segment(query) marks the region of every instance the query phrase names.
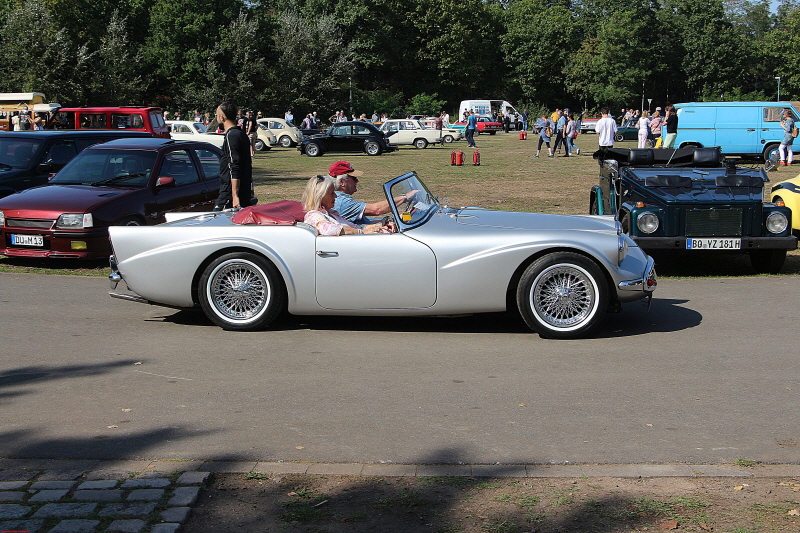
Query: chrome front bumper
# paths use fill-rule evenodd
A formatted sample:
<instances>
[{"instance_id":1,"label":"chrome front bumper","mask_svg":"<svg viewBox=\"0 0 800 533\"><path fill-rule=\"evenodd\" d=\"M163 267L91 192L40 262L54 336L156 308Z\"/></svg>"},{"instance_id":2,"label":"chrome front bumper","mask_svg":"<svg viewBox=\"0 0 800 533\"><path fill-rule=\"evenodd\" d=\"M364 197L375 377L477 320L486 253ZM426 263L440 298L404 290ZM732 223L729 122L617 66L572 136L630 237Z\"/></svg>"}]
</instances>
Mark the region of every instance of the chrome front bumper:
<instances>
[{"instance_id":1,"label":"chrome front bumper","mask_svg":"<svg viewBox=\"0 0 800 533\"><path fill-rule=\"evenodd\" d=\"M620 282L618 286L620 290L627 291L643 291L646 293L652 293L655 289L657 285L657 277L655 269L655 263L653 257L648 257L646 268L645 268L643 277L639 279Z\"/></svg>"}]
</instances>

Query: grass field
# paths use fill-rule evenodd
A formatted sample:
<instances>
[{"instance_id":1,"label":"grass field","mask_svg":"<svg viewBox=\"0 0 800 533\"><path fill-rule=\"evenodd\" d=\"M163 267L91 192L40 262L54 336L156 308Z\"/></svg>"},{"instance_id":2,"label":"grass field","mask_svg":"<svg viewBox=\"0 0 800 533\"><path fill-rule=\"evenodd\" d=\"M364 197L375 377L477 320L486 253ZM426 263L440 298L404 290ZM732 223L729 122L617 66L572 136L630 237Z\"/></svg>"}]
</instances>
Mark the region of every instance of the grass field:
<instances>
[{"instance_id":1,"label":"grass field","mask_svg":"<svg viewBox=\"0 0 800 533\"><path fill-rule=\"evenodd\" d=\"M331 154L315 158L302 155L295 149L275 149L257 154L254 163L255 190L261 204L285 198L299 200L307 180L317 174L326 174L330 164L339 159L349 160L355 169L363 171L357 197L366 201L374 201L383 197L382 185L387 179L415 170L435 195L448 200L452 206L476 205L495 209L566 214L588 214L590 187L598 181L598 164L590 155L597 149L597 136L592 134L580 135L576 143L582 150L581 156L547 158L544 147L540 158L534 158L538 137L530 134L526 140L520 140L517 133L505 134L477 136L476 141L481 157L480 167L472 164L473 149L467 149L464 140L445 146L430 146L422 150L411 147L401 147L399 151L374 157L363 154ZM694 276L701 275L750 275L749 260L744 256L727 256L732 260L722 262L701 257L688 263L685 258L656 257L661 274ZM0 256L0 271L90 275L107 275L106 263L80 263L73 261L24 261ZM791 252L783 271L787 274L800 274L800 253ZM451 151L460 149L465 153L465 166L450 166ZM792 171L780 169L771 174L771 181L776 182L793 176ZM634 140L616 144L623 147L636 147Z\"/></svg>"}]
</instances>

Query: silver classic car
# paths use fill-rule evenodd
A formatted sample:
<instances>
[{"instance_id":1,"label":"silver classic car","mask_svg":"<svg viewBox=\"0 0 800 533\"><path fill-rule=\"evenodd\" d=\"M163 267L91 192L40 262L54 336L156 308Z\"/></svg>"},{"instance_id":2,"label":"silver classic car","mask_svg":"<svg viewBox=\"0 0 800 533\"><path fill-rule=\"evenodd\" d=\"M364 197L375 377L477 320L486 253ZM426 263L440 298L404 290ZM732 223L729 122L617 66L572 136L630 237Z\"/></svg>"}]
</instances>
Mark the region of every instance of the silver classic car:
<instances>
[{"instance_id":1,"label":"silver classic car","mask_svg":"<svg viewBox=\"0 0 800 533\"><path fill-rule=\"evenodd\" d=\"M111 258L111 297L178 308L199 306L213 323L230 330L253 330L265 327L284 309L295 315L369 315L396 316L451 315L518 310L529 327L544 337L571 338L589 333L609 310L619 310L622 303L651 298L656 285L654 263L621 229L615 217L592 215L575 216L495 211L474 207L454 208L432 195L414 172L390 180L383 186L388 199L406 195L409 201L394 207L391 215L399 231L391 234L319 236L313 227L302 222L303 211L298 202L283 201L231 212L208 213L149 227L109 227L114 254ZM115 292L120 281L126 284L129 292Z\"/></svg>"}]
</instances>

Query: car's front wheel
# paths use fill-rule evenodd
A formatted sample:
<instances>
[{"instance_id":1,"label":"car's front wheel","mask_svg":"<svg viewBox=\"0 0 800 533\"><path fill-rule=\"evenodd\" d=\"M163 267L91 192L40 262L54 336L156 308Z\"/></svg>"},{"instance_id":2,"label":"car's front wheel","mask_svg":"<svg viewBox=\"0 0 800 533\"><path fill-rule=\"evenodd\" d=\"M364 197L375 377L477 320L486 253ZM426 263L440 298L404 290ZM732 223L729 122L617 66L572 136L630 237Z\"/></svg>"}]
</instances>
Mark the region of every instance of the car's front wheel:
<instances>
[{"instance_id":1,"label":"car's front wheel","mask_svg":"<svg viewBox=\"0 0 800 533\"><path fill-rule=\"evenodd\" d=\"M322 155L322 150L319 144L313 142L309 142L305 148L305 152L308 156L312 157L316 157Z\"/></svg>"},{"instance_id":2,"label":"car's front wheel","mask_svg":"<svg viewBox=\"0 0 800 533\"><path fill-rule=\"evenodd\" d=\"M442 139L443 143L447 143L448 144L454 142L454 139L452 135L445 135Z\"/></svg>"},{"instance_id":3,"label":"car's front wheel","mask_svg":"<svg viewBox=\"0 0 800 533\"><path fill-rule=\"evenodd\" d=\"M378 142L374 141L368 141L365 145L365 151L368 155L373 156L381 155L382 151L381 147Z\"/></svg>"},{"instance_id":4,"label":"car's front wheel","mask_svg":"<svg viewBox=\"0 0 800 533\"><path fill-rule=\"evenodd\" d=\"M255 330L263 328L275 318L284 306L284 295L279 273L271 263L262 257L255 254L244 252L236 252L223 255L211 262L205 269L201 275L197 289L201 307L208 318L217 325L228 330Z\"/></svg>"},{"instance_id":5,"label":"car's front wheel","mask_svg":"<svg viewBox=\"0 0 800 533\"><path fill-rule=\"evenodd\" d=\"M572 252L554 252L539 258L526 269L519 282L517 293L517 304L523 318L529 327L544 337L565 339L578 337L587 333L599 323L606 311L608 302L608 287L602 272L594 262L586 257Z\"/></svg>"},{"instance_id":6,"label":"car's front wheel","mask_svg":"<svg viewBox=\"0 0 800 533\"><path fill-rule=\"evenodd\" d=\"M257 139L254 144L254 146L255 150L260 152L265 150L266 145L261 139Z\"/></svg>"},{"instance_id":7,"label":"car's front wheel","mask_svg":"<svg viewBox=\"0 0 800 533\"><path fill-rule=\"evenodd\" d=\"M428 144L427 140L423 138L419 138L414 141L414 146L418 149L424 149Z\"/></svg>"},{"instance_id":8,"label":"car's front wheel","mask_svg":"<svg viewBox=\"0 0 800 533\"><path fill-rule=\"evenodd\" d=\"M623 134L619 133L617 133L614 138L616 142L620 142L624 141L624 137Z\"/></svg>"}]
</instances>

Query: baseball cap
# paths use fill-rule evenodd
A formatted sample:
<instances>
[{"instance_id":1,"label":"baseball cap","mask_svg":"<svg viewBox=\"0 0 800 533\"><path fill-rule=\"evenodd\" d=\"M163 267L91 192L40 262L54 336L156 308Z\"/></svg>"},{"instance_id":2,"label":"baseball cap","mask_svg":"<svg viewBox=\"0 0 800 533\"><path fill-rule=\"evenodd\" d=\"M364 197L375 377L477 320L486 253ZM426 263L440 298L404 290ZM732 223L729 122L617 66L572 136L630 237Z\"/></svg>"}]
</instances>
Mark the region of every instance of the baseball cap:
<instances>
[{"instance_id":1,"label":"baseball cap","mask_svg":"<svg viewBox=\"0 0 800 533\"><path fill-rule=\"evenodd\" d=\"M364 173L361 171L354 170L352 166L349 162L345 161L337 161L329 167L329 175L333 177L346 174L353 176L360 176Z\"/></svg>"}]
</instances>

